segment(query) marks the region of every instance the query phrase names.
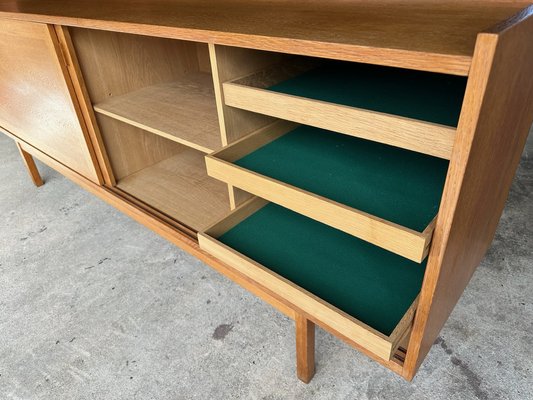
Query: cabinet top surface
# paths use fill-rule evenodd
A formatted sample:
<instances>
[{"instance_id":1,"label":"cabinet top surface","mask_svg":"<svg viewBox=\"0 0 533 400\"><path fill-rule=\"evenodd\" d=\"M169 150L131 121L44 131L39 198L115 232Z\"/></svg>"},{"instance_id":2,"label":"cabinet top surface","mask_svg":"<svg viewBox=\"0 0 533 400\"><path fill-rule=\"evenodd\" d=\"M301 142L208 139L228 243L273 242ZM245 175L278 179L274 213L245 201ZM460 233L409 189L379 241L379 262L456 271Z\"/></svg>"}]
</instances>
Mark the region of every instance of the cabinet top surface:
<instances>
[{"instance_id":1,"label":"cabinet top surface","mask_svg":"<svg viewBox=\"0 0 533 400\"><path fill-rule=\"evenodd\" d=\"M376 62L372 56L381 64L401 66L466 75L469 68L477 34L509 18L528 6L528 1L416 1L308 0L291 1L283 0L257 1L233 0L30 0L14 1L0 0L0 16L42 22L171 37L262 49L336 58L357 60L357 55L370 57L369 62ZM423 67L423 63L436 65Z\"/></svg>"}]
</instances>

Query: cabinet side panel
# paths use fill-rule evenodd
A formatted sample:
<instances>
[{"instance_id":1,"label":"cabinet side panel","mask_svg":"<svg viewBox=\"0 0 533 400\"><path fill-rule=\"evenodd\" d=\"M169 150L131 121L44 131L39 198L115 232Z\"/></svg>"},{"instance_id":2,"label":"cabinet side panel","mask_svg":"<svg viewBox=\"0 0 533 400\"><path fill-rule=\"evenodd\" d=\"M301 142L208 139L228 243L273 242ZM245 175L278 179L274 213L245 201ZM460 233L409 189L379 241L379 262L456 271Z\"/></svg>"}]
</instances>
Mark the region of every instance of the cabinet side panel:
<instances>
[{"instance_id":1,"label":"cabinet side panel","mask_svg":"<svg viewBox=\"0 0 533 400\"><path fill-rule=\"evenodd\" d=\"M404 375L410 380L428 352L491 243L501 215L526 141L533 117L533 81L530 76L533 68L533 6L511 25L503 27L500 32L481 33L478 37L461 117L437 223L418 310L405 364Z\"/></svg>"},{"instance_id":2,"label":"cabinet side panel","mask_svg":"<svg viewBox=\"0 0 533 400\"><path fill-rule=\"evenodd\" d=\"M0 20L0 126L67 166L95 182L100 180L91 156L78 115L75 108L62 66L63 58L57 44L57 38L52 27L42 24L5 20Z\"/></svg>"}]
</instances>

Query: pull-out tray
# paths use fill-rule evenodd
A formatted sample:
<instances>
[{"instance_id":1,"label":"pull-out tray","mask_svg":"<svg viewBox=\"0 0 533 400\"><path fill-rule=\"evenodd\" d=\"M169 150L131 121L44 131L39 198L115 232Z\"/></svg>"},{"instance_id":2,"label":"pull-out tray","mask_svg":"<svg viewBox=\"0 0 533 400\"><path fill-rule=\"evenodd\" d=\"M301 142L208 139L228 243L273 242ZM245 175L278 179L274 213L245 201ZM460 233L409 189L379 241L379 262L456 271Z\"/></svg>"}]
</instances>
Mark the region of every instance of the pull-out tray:
<instances>
[{"instance_id":1,"label":"pull-out tray","mask_svg":"<svg viewBox=\"0 0 533 400\"><path fill-rule=\"evenodd\" d=\"M253 198L198 236L201 248L218 258L275 294L285 303L308 314L320 324L326 325L385 360L390 360L402 340L410 332L426 264L420 265L318 222L259 198Z\"/></svg>"},{"instance_id":2,"label":"pull-out tray","mask_svg":"<svg viewBox=\"0 0 533 400\"><path fill-rule=\"evenodd\" d=\"M300 126L284 121L280 121L248 136L206 157L207 170L209 175L241 189L261 197L417 262L421 262L426 257L433 232L447 170L448 161L398 148L307 126Z\"/></svg>"},{"instance_id":3,"label":"pull-out tray","mask_svg":"<svg viewBox=\"0 0 533 400\"><path fill-rule=\"evenodd\" d=\"M306 59L292 59L267 69L223 84L224 100L226 105L275 117L392 145L443 158L450 159L466 85L466 78L447 75L352 63L330 61L318 66Z\"/></svg>"}]
</instances>

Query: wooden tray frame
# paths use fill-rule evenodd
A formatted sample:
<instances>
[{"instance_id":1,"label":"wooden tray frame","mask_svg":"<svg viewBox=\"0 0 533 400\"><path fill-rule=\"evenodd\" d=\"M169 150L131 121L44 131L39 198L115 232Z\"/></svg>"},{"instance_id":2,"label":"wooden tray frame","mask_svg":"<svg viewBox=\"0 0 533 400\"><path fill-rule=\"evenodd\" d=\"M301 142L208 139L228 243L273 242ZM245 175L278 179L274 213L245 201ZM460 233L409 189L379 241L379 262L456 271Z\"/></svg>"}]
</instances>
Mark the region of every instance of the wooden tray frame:
<instances>
[{"instance_id":1,"label":"wooden tray frame","mask_svg":"<svg viewBox=\"0 0 533 400\"><path fill-rule=\"evenodd\" d=\"M351 340L385 360L390 360L403 339L410 331L418 302L418 296L414 301L393 331L389 336L383 334L337 308L258 263L217 240L218 237L269 203L265 200L255 197L245 202L227 216L198 234L199 244L201 248L237 270L262 286L279 294L289 303L313 317L324 322Z\"/></svg>"},{"instance_id":2,"label":"wooden tray frame","mask_svg":"<svg viewBox=\"0 0 533 400\"><path fill-rule=\"evenodd\" d=\"M256 149L276 139L298 126L292 122L278 121L247 136L218 151L206 156L206 163L208 175L243 190L273 202L338 229L416 262L422 262L427 256L435 224L435 218L421 233L364 212L282 182L235 165L233 162Z\"/></svg>"}]
</instances>

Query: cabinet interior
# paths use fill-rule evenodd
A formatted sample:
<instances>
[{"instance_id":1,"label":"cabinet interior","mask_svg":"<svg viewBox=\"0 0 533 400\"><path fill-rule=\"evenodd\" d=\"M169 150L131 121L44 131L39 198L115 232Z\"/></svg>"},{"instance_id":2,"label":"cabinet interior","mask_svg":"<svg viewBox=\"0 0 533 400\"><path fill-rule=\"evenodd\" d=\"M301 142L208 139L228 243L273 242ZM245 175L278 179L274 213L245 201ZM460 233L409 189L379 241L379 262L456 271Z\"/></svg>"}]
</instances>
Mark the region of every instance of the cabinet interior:
<instances>
[{"instance_id":1,"label":"cabinet interior","mask_svg":"<svg viewBox=\"0 0 533 400\"><path fill-rule=\"evenodd\" d=\"M206 44L120 33L75 28L71 30L71 36L94 110L116 183L116 187L195 231L201 230L227 213L229 209L227 186L207 176L202 156L222 146L208 47Z\"/></svg>"},{"instance_id":2,"label":"cabinet interior","mask_svg":"<svg viewBox=\"0 0 533 400\"><path fill-rule=\"evenodd\" d=\"M246 267L265 269L296 285L340 312L349 314L349 323L369 329L376 342L367 345L388 360L409 333L419 293L466 84L465 78L454 76L222 46L85 29L71 29L73 41L116 182L116 188L200 234L200 246L229 263L254 261ZM358 278L380 283L385 278L387 289L376 296L375 291L365 292L353 287ZM259 213L245 217L238 209L249 201L270 203ZM214 161L231 165L232 170L217 170ZM293 126L277 133L275 126ZM322 257L310 257L317 248ZM351 227L345 226L354 217Z\"/></svg>"}]
</instances>

